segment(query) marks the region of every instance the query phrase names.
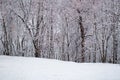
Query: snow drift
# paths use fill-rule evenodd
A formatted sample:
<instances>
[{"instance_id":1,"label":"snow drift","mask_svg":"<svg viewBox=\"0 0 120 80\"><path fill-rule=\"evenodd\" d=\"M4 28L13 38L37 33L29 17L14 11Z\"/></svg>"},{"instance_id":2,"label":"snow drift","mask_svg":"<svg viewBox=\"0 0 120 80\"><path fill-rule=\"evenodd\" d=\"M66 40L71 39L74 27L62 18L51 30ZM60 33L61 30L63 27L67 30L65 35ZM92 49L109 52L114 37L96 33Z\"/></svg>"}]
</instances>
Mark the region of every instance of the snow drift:
<instances>
[{"instance_id":1,"label":"snow drift","mask_svg":"<svg viewBox=\"0 0 120 80\"><path fill-rule=\"evenodd\" d=\"M31 58L13 57L4 56L0 56L0 80L120 80L120 65L111 64L107 64L97 63L96 64L90 63L81 63L67 62L55 60L47 59Z\"/></svg>"}]
</instances>

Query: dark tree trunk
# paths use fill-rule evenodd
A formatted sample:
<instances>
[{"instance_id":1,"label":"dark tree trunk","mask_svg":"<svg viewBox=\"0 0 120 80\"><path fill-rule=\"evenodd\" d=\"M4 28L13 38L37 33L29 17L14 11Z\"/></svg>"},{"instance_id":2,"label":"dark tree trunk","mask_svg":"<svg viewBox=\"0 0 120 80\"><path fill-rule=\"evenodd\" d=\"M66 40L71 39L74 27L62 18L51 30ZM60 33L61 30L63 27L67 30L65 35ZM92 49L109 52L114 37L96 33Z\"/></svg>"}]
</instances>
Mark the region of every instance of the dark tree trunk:
<instances>
[{"instance_id":1,"label":"dark tree trunk","mask_svg":"<svg viewBox=\"0 0 120 80\"><path fill-rule=\"evenodd\" d=\"M35 48L35 55L34 53L35 57L41 57L41 52L39 47L38 40L33 40L34 50Z\"/></svg>"},{"instance_id":2,"label":"dark tree trunk","mask_svg":"<svg viewBox=\"0 0 120 80\"><path fill-rule=\"evenodd\" d=\"M81 62L85 62L85 49L84 51L85 47L85 32L84 27L82 22L82 18L83 17L79 16L79 23L81 35Z\"/></svg>"},{"instance_id":3,"label":"dark tree trunk","mask_svg":"<svg viewBox=\"0 0 120 80\"><path fill-rule=\"evenodd\" d=\"M8 35L7 30L4 18L3 21L3 25L4 37L4 41L2 41L4 47L4 51L3 54L6 55L10 55L9 50Z\"/></svg>"}]
</instances>

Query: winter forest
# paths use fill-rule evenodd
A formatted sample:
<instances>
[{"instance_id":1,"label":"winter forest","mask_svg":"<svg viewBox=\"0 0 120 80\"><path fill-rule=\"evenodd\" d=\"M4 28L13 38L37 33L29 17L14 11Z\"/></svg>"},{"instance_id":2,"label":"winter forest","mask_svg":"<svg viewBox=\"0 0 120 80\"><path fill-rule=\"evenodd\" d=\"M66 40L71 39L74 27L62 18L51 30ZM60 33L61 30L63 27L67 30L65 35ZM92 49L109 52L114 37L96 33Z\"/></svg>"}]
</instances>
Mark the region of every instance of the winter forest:
<instances>
[{"instance_id":1,"label":"winter forest","mask_svg":"<svg viewBox=\"0 0 120 80\"><path fill-rule=\"evenodd\" d=\"M43 58L56 59L66 61L81 62L79 63L88 62L92 62L113 63L117 64L116 63L120 64L120 0L0 0L0 54L2 55L19 56Z\"/></svg>"}]
</instances>

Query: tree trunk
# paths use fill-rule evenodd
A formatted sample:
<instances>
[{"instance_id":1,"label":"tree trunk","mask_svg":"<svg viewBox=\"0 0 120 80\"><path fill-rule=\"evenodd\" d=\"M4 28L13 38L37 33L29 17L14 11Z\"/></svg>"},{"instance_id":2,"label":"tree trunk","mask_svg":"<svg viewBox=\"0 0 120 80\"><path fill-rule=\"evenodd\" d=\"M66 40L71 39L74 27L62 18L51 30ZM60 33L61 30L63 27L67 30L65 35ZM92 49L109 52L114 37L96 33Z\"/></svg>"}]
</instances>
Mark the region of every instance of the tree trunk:
<instances>
[{"instance_id":1,"label":"tree trunk","mask_svg":"<svg viewBox=\"0 0 120 80\"><path fill-rule=\"evenodd\" d=\"M85 32L82 21L82 17L80 15L79 17L79 23L81 35L81 62L85 62L85 49L84 51L85 47Z\"/></svg>"}]
</instances>

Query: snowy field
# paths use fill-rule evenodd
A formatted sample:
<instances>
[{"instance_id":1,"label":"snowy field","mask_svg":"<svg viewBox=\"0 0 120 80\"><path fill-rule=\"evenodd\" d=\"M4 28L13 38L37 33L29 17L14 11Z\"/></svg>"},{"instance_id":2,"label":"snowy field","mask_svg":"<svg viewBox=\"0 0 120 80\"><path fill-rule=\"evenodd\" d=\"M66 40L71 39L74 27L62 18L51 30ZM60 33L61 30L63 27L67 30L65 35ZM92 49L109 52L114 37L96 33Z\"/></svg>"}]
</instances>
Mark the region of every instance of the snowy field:
<instances>
[{"instance_id":1,"label":"snowy field","mask_svg":"<svg viewBox=\"0 0 120 80\"><path fill-rule=\"evenodd\" d=\"M30 58L14 57L0 56L0 80L120 80L120 65L106 64L98 63L100 64L85 63L81 63L67 62L55 60L45 59Z\"/></svg>"}]
</instances>

